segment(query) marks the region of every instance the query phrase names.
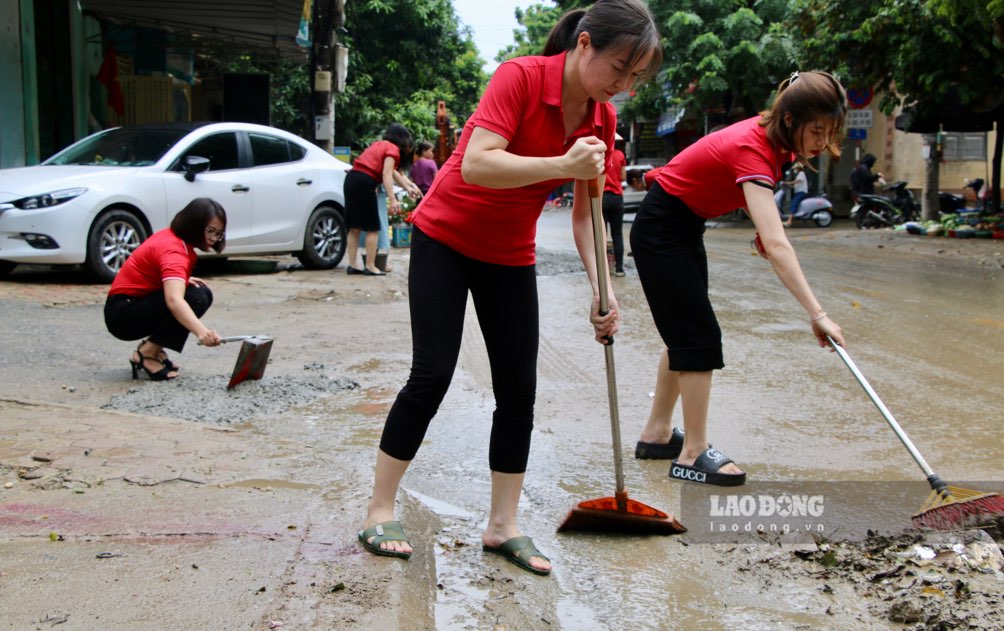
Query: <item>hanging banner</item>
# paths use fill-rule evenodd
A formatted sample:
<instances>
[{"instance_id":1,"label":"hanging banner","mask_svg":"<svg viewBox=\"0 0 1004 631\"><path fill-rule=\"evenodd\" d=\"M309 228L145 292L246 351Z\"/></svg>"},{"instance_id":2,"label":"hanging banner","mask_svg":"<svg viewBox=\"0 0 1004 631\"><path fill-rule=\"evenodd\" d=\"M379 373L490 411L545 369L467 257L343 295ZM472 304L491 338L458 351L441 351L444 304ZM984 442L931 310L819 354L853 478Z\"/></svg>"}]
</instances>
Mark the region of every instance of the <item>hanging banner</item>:
<instances>
[{"instance_id":1,"label":"hanging banner","mask_svg":"<svg viewBox=\"0 0 1004 631\"><path fill-rule=\"evenodd\" d=\"M312 12L312 6L313 0L304 0L299 27L295 40L297 44L302 47L307 48L311 46L311 39L310 28Z\"/></svg>"}]
</instances>

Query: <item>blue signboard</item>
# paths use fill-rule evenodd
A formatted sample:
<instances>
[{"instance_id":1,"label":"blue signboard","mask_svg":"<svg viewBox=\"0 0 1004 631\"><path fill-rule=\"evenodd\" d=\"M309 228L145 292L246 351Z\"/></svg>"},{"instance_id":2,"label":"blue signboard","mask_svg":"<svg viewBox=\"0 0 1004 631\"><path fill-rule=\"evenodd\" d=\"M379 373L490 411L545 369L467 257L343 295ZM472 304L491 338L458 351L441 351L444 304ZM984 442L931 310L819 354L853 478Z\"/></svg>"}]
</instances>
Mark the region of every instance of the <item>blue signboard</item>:
<instances>
[{"instance_id":1,"label":"blue signboard","mask_svg":"<svg viewBox=\"0 0 1004 631\"><path fill-rule=\"evenodd\" d=\"M854 140L865 140L867 137L867 130L862 128L848 128L847 138Z\"/></svg>"}]
</instances>

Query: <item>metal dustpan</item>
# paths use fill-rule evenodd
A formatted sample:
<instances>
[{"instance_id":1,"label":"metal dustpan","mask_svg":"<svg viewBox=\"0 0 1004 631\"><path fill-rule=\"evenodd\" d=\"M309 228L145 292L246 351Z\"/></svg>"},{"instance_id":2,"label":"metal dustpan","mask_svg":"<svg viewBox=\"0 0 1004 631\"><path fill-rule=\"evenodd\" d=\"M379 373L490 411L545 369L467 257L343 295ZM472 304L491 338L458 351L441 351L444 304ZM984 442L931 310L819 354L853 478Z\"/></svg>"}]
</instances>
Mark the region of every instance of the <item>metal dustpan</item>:
<instances>
[{"instance_id":1,"label":"metal dustpan","mask_svg":"<svg viewBox=\"0 0 1004 631\"><path fill-rule=\"evenodd\" d=\"M263 375L273 343L273 338L260 335L253 336L234 336L221 338L221 343L226 343L240 341L242 342L233 372L227 387L228 391L240 383L248 379L260 380Z\"/></svg>"}]
</instances>

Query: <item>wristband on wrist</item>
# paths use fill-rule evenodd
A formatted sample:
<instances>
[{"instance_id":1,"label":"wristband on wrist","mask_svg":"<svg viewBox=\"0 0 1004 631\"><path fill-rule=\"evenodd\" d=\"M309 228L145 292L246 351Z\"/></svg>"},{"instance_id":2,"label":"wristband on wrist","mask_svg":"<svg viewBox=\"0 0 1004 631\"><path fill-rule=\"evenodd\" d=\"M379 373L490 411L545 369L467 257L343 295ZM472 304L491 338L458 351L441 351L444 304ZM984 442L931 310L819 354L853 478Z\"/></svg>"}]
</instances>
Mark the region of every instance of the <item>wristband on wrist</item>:
<instances>
[{"instance_id":1,"label":"wristband on wrist","mask_svg":"<svg viewBox=\"0 0 1004 631\"><path fill-rule=\"evenodd\" d=\"M811 322L815 322L827 317L827 313L824 311L822 314L814 318L811 318Z\"/></svg>"}]
</instances>

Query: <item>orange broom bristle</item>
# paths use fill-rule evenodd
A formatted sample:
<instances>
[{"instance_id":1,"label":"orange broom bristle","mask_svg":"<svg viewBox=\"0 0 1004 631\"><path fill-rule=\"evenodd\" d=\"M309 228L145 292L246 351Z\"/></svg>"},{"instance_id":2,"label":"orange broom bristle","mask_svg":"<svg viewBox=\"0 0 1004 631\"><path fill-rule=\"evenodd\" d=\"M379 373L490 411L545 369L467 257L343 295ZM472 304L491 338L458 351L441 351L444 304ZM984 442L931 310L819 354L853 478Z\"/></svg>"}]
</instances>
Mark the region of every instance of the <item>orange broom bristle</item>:
<instances>
[{"instance_id":1,"label":"orange broom bristle","mask_svg":"<svg viewBox=\"0 0 1004 631\"><path fill-rule=\"evenodd\" d=\"M954 492L952 498L945 500L933 490L921 511L911 517L915 526L937 530L951 530L986 527L1004 522L1004 498L995 493L981 493L971 492L958 494L969 496L960 498ZM953 486L950 491L957 491Z\"/></svg>"}]
</instances>

